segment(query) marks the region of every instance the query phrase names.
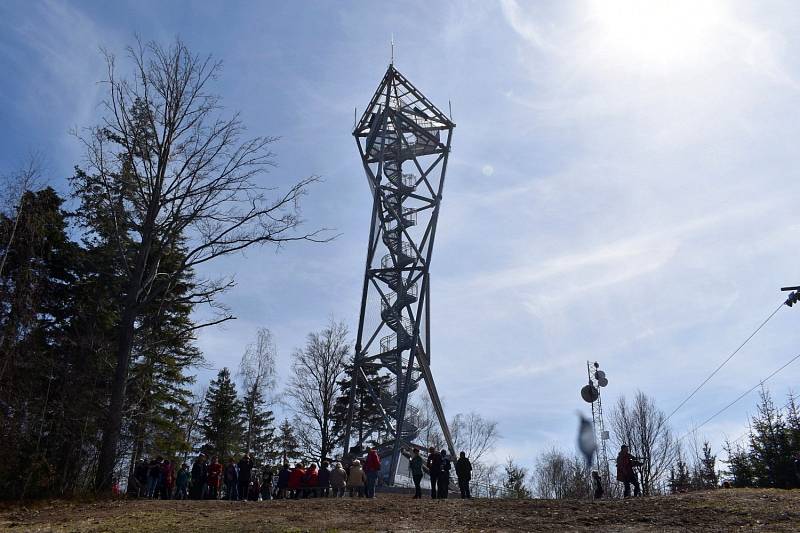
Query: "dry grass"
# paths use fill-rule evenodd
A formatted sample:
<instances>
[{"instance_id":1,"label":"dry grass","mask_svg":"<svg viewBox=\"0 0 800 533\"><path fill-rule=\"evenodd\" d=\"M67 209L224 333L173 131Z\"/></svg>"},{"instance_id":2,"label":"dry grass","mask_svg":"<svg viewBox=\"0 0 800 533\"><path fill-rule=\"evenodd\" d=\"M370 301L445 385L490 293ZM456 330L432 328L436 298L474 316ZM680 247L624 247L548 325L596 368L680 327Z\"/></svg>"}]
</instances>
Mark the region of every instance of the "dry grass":
<instances>
[{"instance_id":1,"label":"dry grass","mask_svg":"<svg viewBox=\"0 0 800 533\"><path fill-rule=\"evenodd\" d=\"M0 531L27 532L163 532L174 531L197 532L314 531L488 531L507 530L542 531L726 531L800 531L800 491L756 490L741 489L704 492L673 496L599 502L535 500L411 500L406 496L381 494L375 499L325 499L290 501L244 502L204 501L109 501L90 503L50 502L29 507L11 506L0 511Z\"/></svg>"}]
</instances>

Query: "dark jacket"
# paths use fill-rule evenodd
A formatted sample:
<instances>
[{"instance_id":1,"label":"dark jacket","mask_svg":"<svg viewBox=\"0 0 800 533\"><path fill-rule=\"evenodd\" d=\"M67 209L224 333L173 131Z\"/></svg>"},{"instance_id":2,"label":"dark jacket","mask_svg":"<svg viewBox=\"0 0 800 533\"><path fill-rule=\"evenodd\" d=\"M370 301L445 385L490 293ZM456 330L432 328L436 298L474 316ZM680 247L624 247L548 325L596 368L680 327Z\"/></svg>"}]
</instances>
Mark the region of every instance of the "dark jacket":
<instances>
[{"instance_id":1,"label":"dark jacket","mask_svg":"<svg viewBox=\"0 0 800 533\"><path fill-rule=\"evenodd\" d=\"M226 466L224 476L224 480L226 484L230 483L234 483L238 482L239 477L239 473L237 469L235 464L231 463Z\"/></svg>"},{"instance_id":2,"label":"dark jacket","mask_svg":"<svg viewBox=\"0 0 800 533\"><path fill-rule=\"evenodd\" d=\"M251 472L254 464L252 459L243 457L238 463L239 475L239 479L243 482L249 482L251 477Z\"/></svg>"},{"instance_id":3,"label":"dark jacket","mask_svg":"<svg viewBox=\"0 0 800 533\"><path fill-rule=\"evenodd\" d=\"M323 467L319 469L318 476L318 486L322 488L330 488L330 471L327 467Z\"/></svg>"},{"instance_id":4,"label":"dark jacket","mask_svg":"<svg viewBox=\"0 0 800 533\"><path fill-rule=\"evenodd\" d=\"M470 461L465 457L460 457L456 462L455 468L457 477L464 480L471 480L471 475L472 467Z\"/></svg>"},{"instance_id":5,"label":"dark jacket","mask_svg":"<svg viewBox=\"0 0 800 533\"><path fill-rule=\"evenodd\" d=\"M451 463L449 458L445 456L446 457L440 457L441 464L440 469L440 473L443 475L449 475L449 473L451 469Z\"/></svg>"},{"instance_id":6,"label":"dark jacket","mask_svg":"<svg viewBox=\"0 0 800 533\"><path fill-rule=\"evenodd\" d=\"M196 484L205 484L207 477L207 464L203 461L197 460L193 463L191 474L192 482Z\"/></svg>"},{"instance_id":7,"label":"dark jacket","mask_svg":"<svg viewBox=\"0 0 800 533\"><path fill-rule=\"evenodd\" d=\"M435 475L439 473L441 469L442 464L442 460L441 456L439 452L432 452L428 457L427 462L428 470L431 475Z\"/></svg>"},{"instance_id":8,"label":"dark jacket","mask_svg":"<svg viewBox=\"0 0 800 533\"><path fill-rule=\"evenodd\" d=\"M412 474L419 476L423 475L423 461L421 456L417 455L411 457L410 464L410 469Z\"/></svg>"},{"instance_id":9,"label":"dark jacket","mask_svg":"<svg viewBox=\"0 0 800 533\"><path fill-rule=\"evenodd\" d=\"M290 474L290 470L287 468L282 468L278 474L277 487L283 489L287 488L289 480Z\"/></svg>"}]
</instances>

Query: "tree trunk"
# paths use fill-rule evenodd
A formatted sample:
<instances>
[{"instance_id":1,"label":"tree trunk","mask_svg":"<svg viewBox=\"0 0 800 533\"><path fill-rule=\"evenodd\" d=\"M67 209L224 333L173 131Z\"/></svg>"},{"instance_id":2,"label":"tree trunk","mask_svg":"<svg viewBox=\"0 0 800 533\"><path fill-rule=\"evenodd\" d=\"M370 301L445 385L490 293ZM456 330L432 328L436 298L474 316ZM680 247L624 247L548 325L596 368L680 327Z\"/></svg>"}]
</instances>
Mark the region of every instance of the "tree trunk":
<instances>
[{"instance_id":1,"label":"tree trunk","mask_svg":"<svg viewBox=\"0 0 800 533\"><path fill-rule=\"evenodd\" d=\"M119 327L119 334L116 357L116 365L112 387L112 392L108 415L104 431L95 480L95 490L102 492L110 491L112 485L112 479L117 457L117 449L121 432L125 395L134 334L134 325L136 313L136 305L135 301L138 290L127 295L125 307Z\"/></svg>"}]
</instances>

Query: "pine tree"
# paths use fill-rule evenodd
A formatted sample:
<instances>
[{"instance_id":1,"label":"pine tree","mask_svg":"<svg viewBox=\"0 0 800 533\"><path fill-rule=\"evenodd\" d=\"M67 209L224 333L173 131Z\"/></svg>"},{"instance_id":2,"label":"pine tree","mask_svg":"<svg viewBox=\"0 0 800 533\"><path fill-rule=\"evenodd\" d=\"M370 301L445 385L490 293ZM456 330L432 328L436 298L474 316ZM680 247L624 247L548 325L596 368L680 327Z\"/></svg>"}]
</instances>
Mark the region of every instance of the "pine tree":
<instances>
[{"instance_id":1,"label":"pine tree","mask_svg":"<svg viewBox=\"0 0 800 533\"><path fill-rule=\"evenodd\" d=\"M231 379L229 370L224 368L218 372L217 379L212 381L209 386L205 416L201 424L201 430L205 443L202 449L206 454L218 456L221 463L239 452L244 430L243 426L242 405L237 396L235 385Z\"/></svg>"},{"instance_id":2,"label":"pine tree","mask_svg":"<svg viewBox=\"0 0 800 533\"><path fill-rule=\"evenodd\" d=\"M286 418L279 428L278 443L279 461L292 463L300 459L303 455L300 449L300 446L293 427Z\"/></svg>"},{"instance_id":3,"label":"pine tree","mask_svg":"<svg viewBox=\"0 0 800 533\"><path fill-rule=\"evenodd\" d=\"M716 488L718 485L718 474L716 470L716 455L713 455L709 442L705 441L703 446L702 455L699 462L698 469L698 477L703 488Z\"/></svg>"},{"instance_id":4,"label":"pine tree","mask_svg":"<svg viewBox=\"0 0 800 533\"><path fill-rule=\"evenodd\" d=\"M248 448L247 443L251 443L249 449L256 464L270 464L278 460L281 456L278 450L280 440L276 433L276 429L274 425L274 412L265 408L265 400L259 387L255 383L246 393L242 401L245 419L245 437L243 448Z\"/></svg>"},{"instance_id":5,"label":"pine tree","mask_svg":"<svg viewBox=\"0 0 800 533\"><path fill-rule=\"evenodd\" d=\"M531 497L531 492L526 483L526 479L528 475L527 469L514 463L513 459L509 457L506 464L504 465L505 471L505 478L503 482L503 486L506 497L524 499Z\"/></svg>"},{"instance_id":6,"label":"pine tree","mask_svg":"<svg viewBox=\"0 0 800 533\"><path fill-rule=\"evenodd\" d=\"M679 493L688 491L690 487L691 479L688 467L682 456L679 454L674 466L670 468L670 476L669 487L672 494Z\"/></svg>"},{"instance_id":7,"label":"pine tree","mask_svg":"<svg viewBox=\"0 0 800 533\"><path fill-rule=\"evenodd\" d=\"M749 451L740 446L733 446L731 442L726 442L724 449L728 456L727 464L730 466L725 473L733 478L733 486L737 488L751 487L754 486L755 473L753 467Z\"/></svg>"},{"instance_id":8,"label":"pine tree","mask_svg":"<svg viewBox=\"0 0 800 533\"><path fill-rule=\"evenodd\" d=\"M383 418L381 408L373 399L362 379L357 384L352 430L354 437L351 441L351 446L360 443L368 445L372 445L376 443L377 434L373 434L370 428L383 428L382 422ZM333 430L337 444L341 445L344 441L349 404L349 398L354 367L352 359L345 367L345 376L337 383L340 393L335 402L333 415L334 419ZM362 369L366 378L376 395L380 398L387 395L388 389L392 380L391 376L380 374L374 365L364 365Z\"/></svg>"},{"instance_id":9,"label":"pine tree","mask_svg":"<svg viewBox=\"0 0 800 533\"><path fill-rule=\"evenodd\" d=\"M757 486L764 487L788 488L794 485L794 476L791 451L790 432L780 412L775 406L768 391L763 389L760 394L760 402L757 408L757 415L751 419L750 451L750 459Z\"/></svg>"}]
</instances>

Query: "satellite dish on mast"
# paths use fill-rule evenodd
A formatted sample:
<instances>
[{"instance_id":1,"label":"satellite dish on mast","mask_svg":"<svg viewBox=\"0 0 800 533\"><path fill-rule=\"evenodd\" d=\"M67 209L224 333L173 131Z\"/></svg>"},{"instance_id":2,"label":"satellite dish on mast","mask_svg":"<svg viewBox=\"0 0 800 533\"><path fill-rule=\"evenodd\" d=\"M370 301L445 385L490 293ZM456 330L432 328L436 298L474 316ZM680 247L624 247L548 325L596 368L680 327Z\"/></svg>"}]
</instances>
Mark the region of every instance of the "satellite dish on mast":
<instances>
[{"instance_id":1,"label":"satellite dish on mast","mask_svg":"<svg viewBox=\"0 0 800 533\"><path fill-rule=\"evenodd\" d=\"M604 379L606 375L604 371L600 370L597 370L594 374L595 379L599 381L599 380Z\"/></svg>"},{"instance_id":2,"label":"satellite dish on mast","mask_svg":"<svg viewBox=\"0 0 800 533\"><path fill-rule=\"evenodd\" d=\"M601 387L606 387L608 384L608 379L604 377L600 378L598 378L598 385Z\"/></svg>"},{"instance_id":3,"label":"satellite dish on mast","mask_svg":"<svg viewBox=\"0 0 800 533\"><path fill-rule=\"evenodd\" d=\"M580 392L582 399L588 403L592 403L599 398L599 392L597 388L590 384L583 386Z\"/></svg>"}]
</instances>

